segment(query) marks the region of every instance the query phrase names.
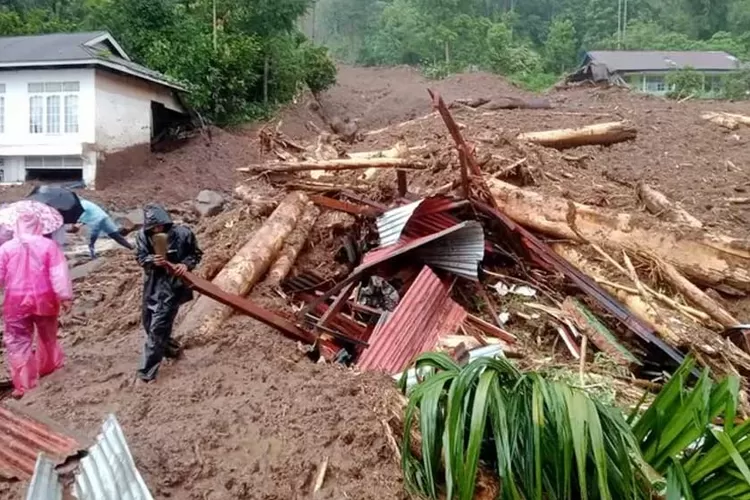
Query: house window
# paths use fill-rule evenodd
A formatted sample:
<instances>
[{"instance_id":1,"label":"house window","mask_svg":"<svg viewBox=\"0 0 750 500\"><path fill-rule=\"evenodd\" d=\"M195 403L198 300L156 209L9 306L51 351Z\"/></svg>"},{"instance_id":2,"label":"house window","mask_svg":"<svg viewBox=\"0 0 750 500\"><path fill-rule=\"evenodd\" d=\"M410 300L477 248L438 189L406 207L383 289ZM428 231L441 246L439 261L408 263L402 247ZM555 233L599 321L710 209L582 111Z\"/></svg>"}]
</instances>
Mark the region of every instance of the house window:
<instances>
[{"instance_id":1,"label":"house window","mask_svg":"<svg viewBox=\"0 0 750 500\"><path fill-rule=\"evenodd\" d=\"M28 156L24 158L25 164L25 168L30 169L79 169L83 167L83 159L79 156Z\"/></svg>"},{"instance_id":2,"label":"house window","mask_svg":"<svg viewBox=\"0 0 750 500\"><path fill-rule=\"evenodd\" d=\"M0 83L0 134L4 134L5 112L5 84Z\"/></svg>"},{"instance_id":3,"label":"house window","mask_svg":"<svg viewBox=\"0 0 750 500\"><path fill-rule=\"evenodd\" d=\"M29 98L30 108L30 125L29 132L33 134L43 133L43 116L44 112L43 105L43 96L33 96Z\"/></svg>"},{"instance_id":4,"label":"house window","mask_svg":"<svg viewBox=\"0 0 750 500\"><path fill-rule=\"evenodd\" d=\"M646 92L657 93L662 93L666 91L666 86L665 81L663 76L646 76L646 84L645 88Z\"/></svg>"},{"instance_id":5,"label":"house window","mask_svg":"<svg viewBox=\"0 0 750 500\"><path fill-rule=\"evenodd\" d=\"M65 133L78 133L79 129L78 118L78 96L74 95L65 95Z\"/></svg>"},{"instance_id":6,"label":"house window","mask_svg":"<svg viewBox=\"0 0 750 500\"><path fill-rule=\"evenodd\" d=\"M78 110L78 95L80 88L80 82L36 82L28 84L29 99L30 133L35 134L43 133L52 134L61 134L61 120L65 124L62 128L63 133L78 133L79 129Z\"/></svg>"},{"instance_id":7,"label":"house window","mask_svg":"<svg viewBox=\"0 0 750 500\"><path fill-rule=\"evenodd\" d=\"M25 174L25 180L30 181L57 182L66 182L71 181L80 182L83 178L83 167L84 163L82 157L78 156L29 156L24 158Z\"/></svg>"}]
</instances>

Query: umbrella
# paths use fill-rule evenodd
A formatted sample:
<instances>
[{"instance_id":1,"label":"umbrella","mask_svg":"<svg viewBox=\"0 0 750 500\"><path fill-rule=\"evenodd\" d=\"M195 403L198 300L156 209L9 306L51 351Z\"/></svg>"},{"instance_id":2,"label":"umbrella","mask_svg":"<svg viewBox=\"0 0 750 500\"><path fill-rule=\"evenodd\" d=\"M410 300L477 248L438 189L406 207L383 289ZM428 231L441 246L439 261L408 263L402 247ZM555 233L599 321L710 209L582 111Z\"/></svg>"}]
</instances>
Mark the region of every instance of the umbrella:
<instances>
[{"instance_id":1,"label":"umbrella","mask_svg":"<svg viewBox=\"0 0 750 500\"><path fill-rule=\"evenodd\" d=\"M27 199L9 204L0 210L0 226L5 226L6 228L14 230L16 226L16 220L20 214L30 212L36 214L42 225L42 230L43 234L48 234L53 232L62 227L64 223L62 215L55 209L43 203L36 201Z\"/></svg>"},{"instance_id":2,"label":"umbrella","mask_svg":"<svg viewBox=\"0 0 750 500\"><path fill-rule=\"evenodd\" d=\"M62 187L44 185L35 187L26 199L34 200L43 203L59 211L63 218L65 224L75 224L84 211L79 198L77 194L70 190Z\"/></svg>"}]
</instances>

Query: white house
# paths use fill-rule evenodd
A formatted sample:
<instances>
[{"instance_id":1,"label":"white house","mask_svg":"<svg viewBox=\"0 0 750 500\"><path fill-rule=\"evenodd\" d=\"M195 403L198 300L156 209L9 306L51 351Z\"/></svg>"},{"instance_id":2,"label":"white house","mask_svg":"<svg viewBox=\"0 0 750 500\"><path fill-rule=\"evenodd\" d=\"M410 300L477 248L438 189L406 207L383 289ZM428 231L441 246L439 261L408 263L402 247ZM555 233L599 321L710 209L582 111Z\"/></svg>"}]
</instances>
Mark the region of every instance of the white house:
<instances>
[{"instance_id":1,"label":"white house","mask_svg":"<svg viewBox=\"0 0 750 500\"><path fill-rule=\"evenodd\" d=\"M81 180L92 188L96 182L97 166L102 167L108 155L128 147L139 145L149 147L153 138L160 134L165 125L186 113L180 98L183 87L165 76L133 62L108 32L95 32L13 37L0 37L0 182L22 182L28 180Z\"/></svg>"}]
</instances>

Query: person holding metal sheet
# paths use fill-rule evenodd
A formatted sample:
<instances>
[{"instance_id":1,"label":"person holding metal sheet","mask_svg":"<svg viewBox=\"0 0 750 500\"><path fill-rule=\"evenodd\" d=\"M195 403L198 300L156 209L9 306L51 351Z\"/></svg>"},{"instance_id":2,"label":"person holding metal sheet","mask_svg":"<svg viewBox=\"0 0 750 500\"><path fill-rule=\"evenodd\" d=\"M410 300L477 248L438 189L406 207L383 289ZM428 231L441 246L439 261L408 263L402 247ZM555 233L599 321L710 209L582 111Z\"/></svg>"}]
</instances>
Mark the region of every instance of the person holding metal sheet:
<instances>
[{"instance_id":1,"label":"person holding metal sheet","mask_svg":"<svg viewBox=\"0 0 750 500\"><path fill-rule=\"evenodd\" d=\"M143 358L137 373L140 379L146 382L155 380L160 364L164 357L178 357L180 346L171 338L174 321L180 306L193 298L192 290L186 285L180 277L197 266L202 258L202 254L193 231L186 226L174 224L166 210L161 205L150 204L144 207L144 226L136 236L136 252L138 263L144 268L144 281L142 311L142 320L146 335Z\"/></svg>"}]
</instances>

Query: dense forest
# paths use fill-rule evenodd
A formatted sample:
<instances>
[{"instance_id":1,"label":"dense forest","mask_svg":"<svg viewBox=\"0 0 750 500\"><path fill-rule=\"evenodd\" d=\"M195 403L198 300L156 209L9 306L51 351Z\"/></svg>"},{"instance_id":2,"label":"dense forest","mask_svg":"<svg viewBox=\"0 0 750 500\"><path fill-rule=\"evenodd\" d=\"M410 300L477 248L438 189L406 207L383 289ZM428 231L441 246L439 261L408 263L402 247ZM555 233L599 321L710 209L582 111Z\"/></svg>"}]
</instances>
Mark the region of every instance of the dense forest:
<instances>
[{"instance_id":1,"label":"dense forest","mask_svg":"<svg viewBox=\"0 0 750 500\"><path fill-rule=\"evenodd\" d=\"M543 88L553 83L580 61L584 51L593 49L724 50L743 60L750 58L750 0L318 0L306 17L306 32L313 39L328 46L336 58L349 62L372 65L412 64L421 66L428 75L438 77L456 71L478 68L504 74L531 88Z\"/></svg>"},{"instance_id":2,"label":"dense forest","mask_svg":"<svg viewBox=\"0 0 750 500\"><path fill-rule=\"evenodd\" d=\"M0 36L79 31L109 30L135 61L189 84L191 91L189 98L194 107L215 123L224 124L257 118L271 111L276 104L287 102L306 85L318 92L335 82L335 67L325 48L314 46L297 28L298 19L309 9L312 0L0 0Z\"/></svg>"},{"instance_id":3,"label":"dense forest","mask_svg":"<svg viewBox=\"0 0 750 500\"><path fill-rule=\"evenodd\" d=\"M191 85L190 101L197 110L216 123L223 124L258 118L291 99L306 86L317 92L335 83L335 67L329 54L340 61L369 65L409 64L421 67L427 76L439 78L453 72L480 69L502 74L531 89L547 88L579 62L585 49L621 49L724 50L745 61L750 58L750 0L280 0L0 0L0 36L108 29L136 61ZM749 77L734 86L736 95L746 95Z\"/></svg>"}]
</instances>

